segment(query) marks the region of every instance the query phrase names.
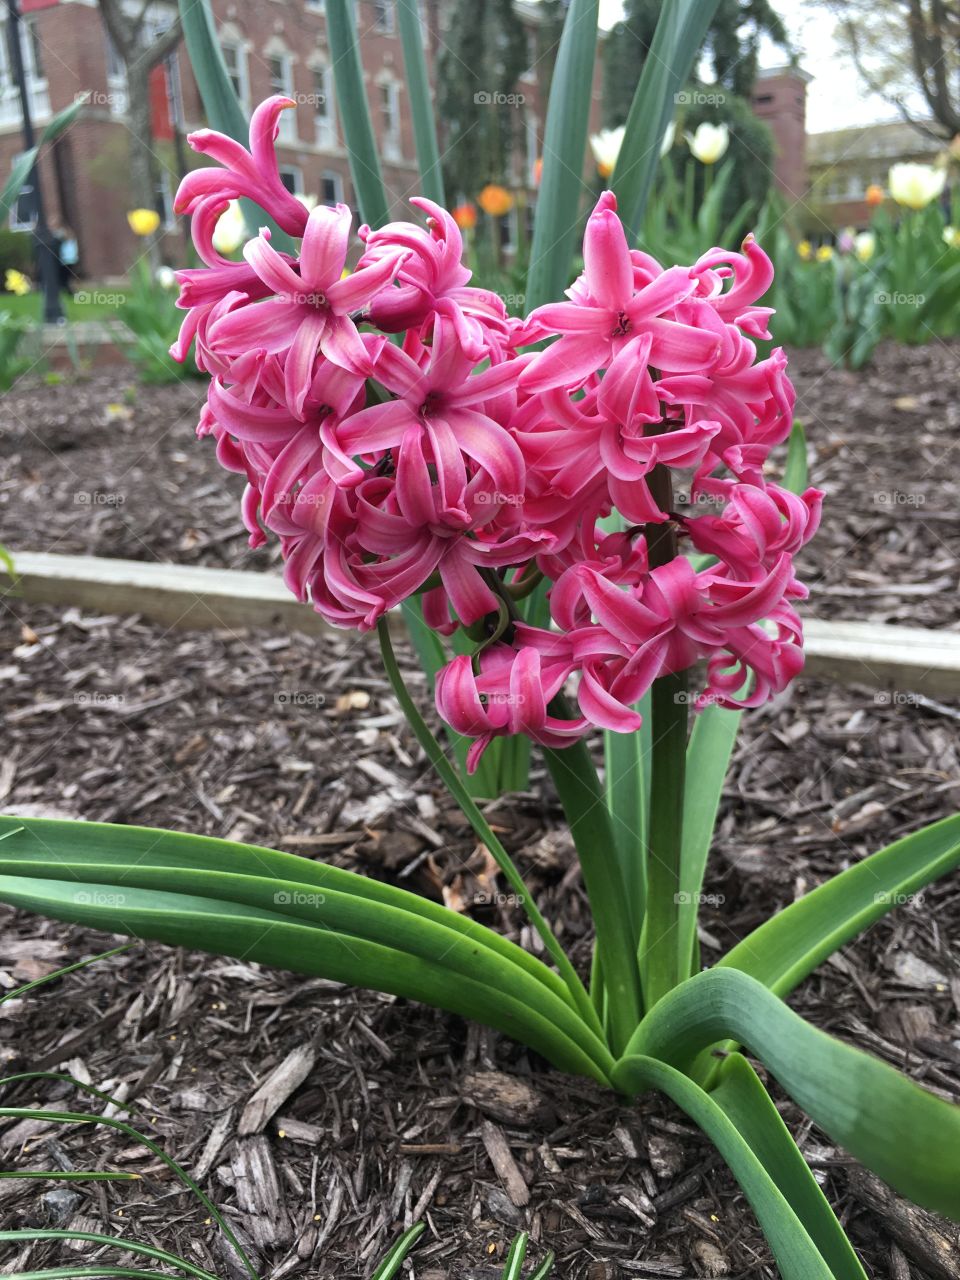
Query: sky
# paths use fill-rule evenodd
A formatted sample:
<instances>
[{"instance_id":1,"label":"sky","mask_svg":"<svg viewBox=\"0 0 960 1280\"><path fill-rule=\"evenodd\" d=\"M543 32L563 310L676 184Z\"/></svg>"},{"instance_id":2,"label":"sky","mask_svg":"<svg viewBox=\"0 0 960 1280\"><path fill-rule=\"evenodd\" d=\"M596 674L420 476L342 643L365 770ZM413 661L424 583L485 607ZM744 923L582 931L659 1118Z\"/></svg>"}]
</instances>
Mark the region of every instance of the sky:
<instances>
[{"instance_id":1,"label":"sky","mask_svg":"<svg viewBox=\"0 0 960 1280\"><path fill-rule=\"evenodd\" d=\"M867 92L850 61L841 53L833 32L834 20L826 10L805 0L774 0L774 5L780 14L800 55L801 66L814 77L808 87L807 110L807 127L809 132L818 132L898 118L896 110L881 99ZM604 27L613 26L622 12L622 0L600 0L601 22ZM772 45L761 50L761 67L780 65L784 60L782 52Z\"/></svg>"}]
</instances>

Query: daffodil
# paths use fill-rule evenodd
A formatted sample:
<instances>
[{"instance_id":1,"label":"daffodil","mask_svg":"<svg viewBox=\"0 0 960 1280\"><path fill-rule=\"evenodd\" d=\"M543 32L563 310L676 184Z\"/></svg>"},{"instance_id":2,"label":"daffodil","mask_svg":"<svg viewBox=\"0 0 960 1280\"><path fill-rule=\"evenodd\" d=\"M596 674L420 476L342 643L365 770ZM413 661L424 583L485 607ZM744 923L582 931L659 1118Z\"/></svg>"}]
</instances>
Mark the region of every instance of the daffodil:
<instances>
[{"instance_id":1,"label":"daffodil","mask_svg":"<svg viewBox=\"0 0 960 1280\"><path fill-rule=\"evenodd\" d=\"M160 226L160 215L154 210L146 208L138 208L128 212L127 217L128 223L133 233L139 237L147 237L153 235Z\"/></svg>"},{"instance_id":2,"label":"daffodil","mask_svg":"<svg viewBox=\"0 0 960 1280\"><path fill-rule=\"evenodd\" d=\"M5 287L7 291L18 296L22 296L30 292L32 287L29 278L23 273L18 270L11 268L6 270L5 275Z\"/></svg>"},{"instance_id":3,"label":"daffodil","mask_svg":"<svg viewBox=\"0 0 960 1280\"><path fill-rule=\"evenodd\" d=\"M915 163L900 163L892 166L889 171L888 182L890 192L895 201L902 206L915 210L921 210L938 198L943 191L946 179L946 169Z\"/></svg>"},{"instance_id":4,"label":"daffodil","mask_svg":"<svg viewBox=\"0 0 960 1280\"><path fill-rule=\"evenodd\" d=\"M691 152L697 160L706 165L712 165L721 159L728 149L730 140L729 130L726 124L714 125L704 121L697 128L694 134L684 134Z\"/></svg>"}]
</instances>

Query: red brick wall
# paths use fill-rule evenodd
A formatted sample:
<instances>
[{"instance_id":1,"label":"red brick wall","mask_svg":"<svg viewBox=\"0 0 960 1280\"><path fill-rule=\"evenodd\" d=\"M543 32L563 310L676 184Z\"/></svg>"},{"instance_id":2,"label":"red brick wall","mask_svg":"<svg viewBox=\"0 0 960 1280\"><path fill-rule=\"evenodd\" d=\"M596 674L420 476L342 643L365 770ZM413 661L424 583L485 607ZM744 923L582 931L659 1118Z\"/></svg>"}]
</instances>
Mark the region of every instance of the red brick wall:
<instances>
[{"instance_id":1,"label":"red brick wall","mask_svg":"<svg viewBox=\"0 0 960 1280\"><path fill-rule=\"evenodd\" d=\"M805 115L807 78L803 72L786 69L777 73L761 74L755 86L751 105L756 116L767 123L773 132L776 149L774 171L776 185L792 200L802 199L808 188Z\"/></svg>"}]
</instances>

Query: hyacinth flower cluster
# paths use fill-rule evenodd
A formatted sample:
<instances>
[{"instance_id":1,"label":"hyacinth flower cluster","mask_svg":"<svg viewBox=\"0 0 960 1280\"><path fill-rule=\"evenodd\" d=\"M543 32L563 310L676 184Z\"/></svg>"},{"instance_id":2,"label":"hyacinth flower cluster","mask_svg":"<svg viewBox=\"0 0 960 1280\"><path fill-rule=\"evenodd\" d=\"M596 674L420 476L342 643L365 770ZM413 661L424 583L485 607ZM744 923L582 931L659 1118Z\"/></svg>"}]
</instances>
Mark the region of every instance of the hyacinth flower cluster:
<instances>
[{"instance_id":1,"label":"hyacinth flower cluster","mask_svg":"<svg viewBox=\"0 0 960 1280\"><path fill-rule=\"evenodd\" d=\"M689 267L664 267L628 244L612 193L602 195L586 223L582 271L561 302L512 318L497 293L471 285L458 227L448 212L424 198L410 201L426 220L358 228L363 252L348 273L352 215L345 206L307 208L285 189L274 150L279 113L294 103L274 96L252 117L249 149L211 130L190 135L191 146L217 163L187 174L177 195L176 210L191 215L193 240L204 267L177 273L185 319L172 355L181 360L195 341L197 363L212 378L198 433L215 437L220 463L247 478L242 512L254 547L278 535L289 589L334 625L368 631L402 601L419 594L425 623L446 637L461 627L474 645L440 671L435 689L440 715L473 742L471 768L494 736L522 733L547 746L563 746L596 727L627 733L640 725L635 705L657 677L706 663L699 705L754 706L783 689L802 667L802 628L794 604L806 595L792 560L818 527L822 494L813 488L797 496L765 478L764 463L791 429L794 395L781 349L759 360L755 341L769 338L770 309L756 305L772 283L772 263L751 236L737 253L713 248ZM301 245L299 259L274 249L267 229L244 245L242 263L223 257L212 244L218 217L238 197L250 197ZM545 582L551 624L536 627L523 619L521 600ZM563 689L575 687L577 714L569 718L550 706ZM687 502L674 502L675 481L687 490Z\"/></svg>"}]
</instances>

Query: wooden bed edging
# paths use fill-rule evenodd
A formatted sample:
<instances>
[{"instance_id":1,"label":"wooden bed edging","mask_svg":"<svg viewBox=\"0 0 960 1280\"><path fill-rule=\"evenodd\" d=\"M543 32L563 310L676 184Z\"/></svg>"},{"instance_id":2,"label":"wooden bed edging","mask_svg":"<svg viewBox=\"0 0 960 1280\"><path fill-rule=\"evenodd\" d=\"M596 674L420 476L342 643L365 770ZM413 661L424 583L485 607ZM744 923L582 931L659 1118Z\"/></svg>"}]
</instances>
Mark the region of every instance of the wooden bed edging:
<instances>
[{"instance_id":1,"label":"wooden bed edging","mask_svg":"<svg viewBox=\"0 0 960 1280\"><path fill-rule=\"evenodd\" d=\"M18 601L69 606L111 614L137 614L171 628L218 629L262 628L322 635L331 630L314 611L294 600L277 574L49 553L15 552L16 582L0 569L0 598L8 597L14 610ZM887 694L890 701L907 701L912 693L934 698L960 698L960 633L867 623L827 621L807 616L804 620L807 652L806 674L871 686Z\"/></svg>"}]
</instances>

